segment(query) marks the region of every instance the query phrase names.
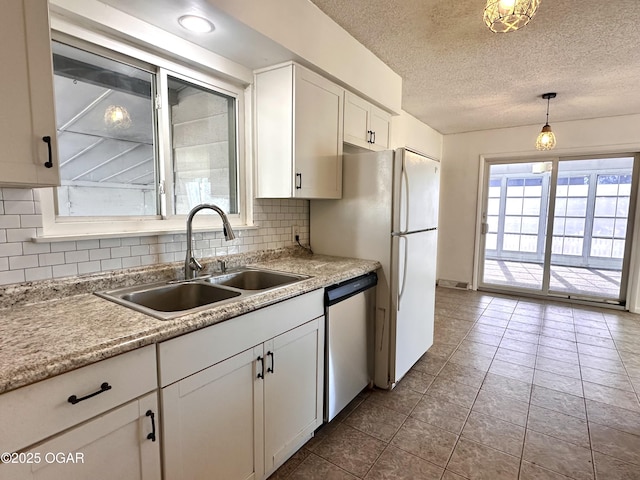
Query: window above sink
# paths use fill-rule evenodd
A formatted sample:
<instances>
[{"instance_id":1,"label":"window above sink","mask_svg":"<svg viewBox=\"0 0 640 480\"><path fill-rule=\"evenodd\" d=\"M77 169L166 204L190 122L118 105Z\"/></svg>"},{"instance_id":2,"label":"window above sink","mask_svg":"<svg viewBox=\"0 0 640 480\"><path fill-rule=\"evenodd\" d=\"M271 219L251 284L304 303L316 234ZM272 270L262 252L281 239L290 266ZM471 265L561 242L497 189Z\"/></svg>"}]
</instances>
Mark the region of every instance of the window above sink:
<instances>
[{"instance_id":1,"label":"window above sink","mask_svg":"<svg viewBox=\"0 0 640 480\"><path fill-rule=\"evenodd\" d=\"M247 189L244 142L246 107L244 87L119 42L110 41L111 50L54 31L53 45L61 187L40 192L44 226L39 236L53 238L66 236L172 232L184 230L184 217L195 204L209 203L220 205L235 226L252 226L252 195ZM196 228L221 226L218 217L205 217L197 221Z\"/></svg>"}]
</instances>

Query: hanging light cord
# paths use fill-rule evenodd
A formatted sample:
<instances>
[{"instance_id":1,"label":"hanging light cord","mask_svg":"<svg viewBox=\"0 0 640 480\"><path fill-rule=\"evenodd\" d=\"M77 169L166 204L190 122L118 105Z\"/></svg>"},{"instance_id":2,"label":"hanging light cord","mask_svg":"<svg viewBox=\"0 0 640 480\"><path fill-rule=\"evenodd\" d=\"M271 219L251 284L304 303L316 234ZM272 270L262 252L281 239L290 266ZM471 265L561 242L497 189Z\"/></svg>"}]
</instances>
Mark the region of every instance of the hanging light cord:
<instances>
[{"instance_id":1,"label":"hanging light cord","mask_svg":"<svg viewBox=\"0 0 640 480\"><path fill-rule=\"evenodd\" d=\"M550 124L549 123L548 121L549 113L549 108L550 98L552 97L547 97L547 102L548 102L547 106L546 117L546 125Z\"/></svg>"}]
</instances>

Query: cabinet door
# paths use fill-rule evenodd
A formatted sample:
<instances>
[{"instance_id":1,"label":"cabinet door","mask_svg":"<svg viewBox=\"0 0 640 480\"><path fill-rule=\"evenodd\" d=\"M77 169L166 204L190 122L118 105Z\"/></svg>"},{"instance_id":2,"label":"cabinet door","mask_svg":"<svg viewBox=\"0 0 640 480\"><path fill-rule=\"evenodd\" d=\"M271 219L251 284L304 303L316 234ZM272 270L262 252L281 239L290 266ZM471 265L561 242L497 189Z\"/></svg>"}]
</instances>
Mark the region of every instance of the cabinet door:
<instances>
[{"instance_id":1,"label":"cabinet door","mask_svg":"<svg viewBox=\"0 0 640 480\"><path fill-rule=\"evenodd\" d=\"M294 157L294 196L301 198L340 198L342 194L342 169L343 91L340 87L308 70L295 66Z\"/></svg>"},{"instance_id":2,"label":"cabinet door","mask_svg":"<svg viewBox=\"0 0 640 480\"><path fill-rule=\"evenodd\" d=\"M105 478L136 480L161 480L161 470L159 444L157 394L154 392L83 424L49 440L32 449L21 454L28 463L17 464L0 464L0 480L24 480L28 479L49 480L69 479L80 480L91 480ZM155 442L147 436L155 431ZM153 412L153 418L146 415L147 410Z\"/></svg>"},{"instance_id":3,"label":"cabinet door","mask_svg":"<svg viewBox=\"0 0 640 480\"><path fill-rule=\"evenodd\" d=\"M370 112L370 129L373 133L373 141L370 145L371 150L383 150L388 149L389 145L391 116L382 110L372 105Z\"/></svg>"},{"instance_id":4,"label":"cabinet door","mask_svg":"<svg viewBox=\"0 0 640 480\"><path fill-rule=\"evenodd\" d=\"M0 158L1 184L16 186L51 186L59 184L51 50L47 0L14 0L3 2L0 18L0 48L3 65L10 66L3 75L0 102L2 109L0 116L0 143L2 147ZM45 136L50 136L53 168L46 168L44 164L49 159L47 146L41 139Z\"/></svg>"},{"instance_id":5,"label":"cabinet door","mask_svg":"<svg viewBox=\"0 0 640 480\"><path fill-rule=\"evenodd\" d=\"M264 385L265 449L265 465L266 473L270 473L281 464L301 446L322 423L323 404L324 338L324 317L320 317L273 339L265 343L265 367L266 371Z\"/></svg>"},{"instance_id":6,"label":"cabinet door","mask_svg":"<svg viewBox=\"0 0 640 480\"><path fill-rule=\"evenodd\" d=\"M263 426L262 407L263 381L256 376L262 371L261 362L256 362L257 358L262 356L262 345L243 352L162 389L163 423L164 474L167 479L245 480L260 478L264 470L261 452L261 443L253 440L262 438Z\"/></svg>"},{"instance_id":7,"label":"cabinet door","mask_svg":"<svg viewBox=\"0 0 640 480\"><path fill-rule=\"evenodd\" d=\"M370 104L359 97L349 92L345 92L344 105L344 142L364 148L370 149L369 118Z\"/></svg>"}]
</instances>

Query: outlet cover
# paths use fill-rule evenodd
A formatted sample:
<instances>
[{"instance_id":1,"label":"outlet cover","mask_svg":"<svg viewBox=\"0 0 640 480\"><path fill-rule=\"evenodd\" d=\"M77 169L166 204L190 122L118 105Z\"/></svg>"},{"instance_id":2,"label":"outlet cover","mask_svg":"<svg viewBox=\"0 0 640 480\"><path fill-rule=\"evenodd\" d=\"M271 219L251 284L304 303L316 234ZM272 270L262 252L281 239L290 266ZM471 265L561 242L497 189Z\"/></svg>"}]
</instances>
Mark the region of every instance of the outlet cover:
<instances>
[{"instance_id":1,"label":"outlet cover","mask_svg":"<svg viewBox=\"0 0 640 480\"><path fill-rule=\"evenodd\" d=\"M292 241L295 242L296 242L296 236L299 236L300 234L299 230L299 226L294 225L293 227L292 225Z\"/></svg>"}]
</instances>

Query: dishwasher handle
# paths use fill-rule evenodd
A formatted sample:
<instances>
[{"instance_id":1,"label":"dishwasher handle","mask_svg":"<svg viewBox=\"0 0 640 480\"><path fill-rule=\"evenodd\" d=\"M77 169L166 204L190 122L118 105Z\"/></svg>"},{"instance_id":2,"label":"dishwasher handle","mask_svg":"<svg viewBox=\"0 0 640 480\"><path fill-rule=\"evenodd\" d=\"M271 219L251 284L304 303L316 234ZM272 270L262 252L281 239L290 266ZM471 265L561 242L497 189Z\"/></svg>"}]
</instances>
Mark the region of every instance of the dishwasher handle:
<instances>
[{"instance_id":1,"label":"dishwasher handle","mask_svg":"<svg viewBox=\"0 0 640 480\"><path fill-rule=\"evenodd\" d=\"M330 306L340 302L377 285L378 278L376 272L371 272L369 273L328 287L325 290L325 306Z\"/></svg>"}]
</instances>

